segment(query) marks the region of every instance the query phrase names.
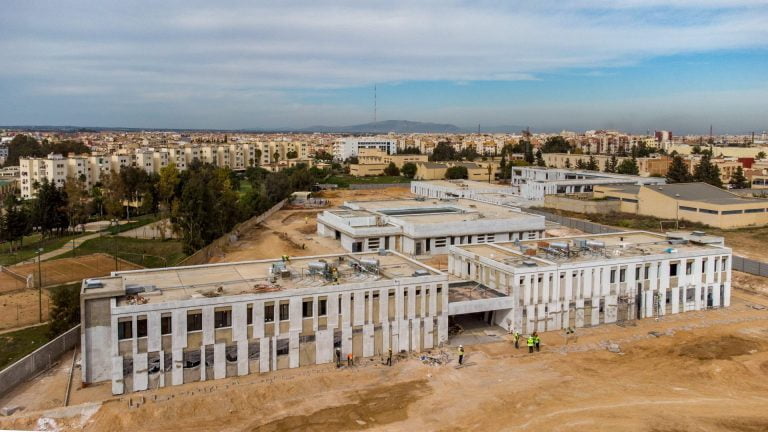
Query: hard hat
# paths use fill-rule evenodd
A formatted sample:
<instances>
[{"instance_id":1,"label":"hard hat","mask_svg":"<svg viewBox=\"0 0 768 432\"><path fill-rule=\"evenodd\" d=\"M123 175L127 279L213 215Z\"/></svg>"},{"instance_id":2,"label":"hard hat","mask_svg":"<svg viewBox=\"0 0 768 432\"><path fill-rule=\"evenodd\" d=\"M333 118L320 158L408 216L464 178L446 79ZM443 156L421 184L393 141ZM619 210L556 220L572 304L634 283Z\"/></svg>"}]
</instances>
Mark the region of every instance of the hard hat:
<instances>
[{"instance_id":1,"label":"hard hat","mask_svg":"<svg viewBox=\"0 0 768 432\"><path fill-rule=\"evenodd\" d=\"M463 345L458 346L461 348L463 348Z\"/></svg>"}]
</instances>

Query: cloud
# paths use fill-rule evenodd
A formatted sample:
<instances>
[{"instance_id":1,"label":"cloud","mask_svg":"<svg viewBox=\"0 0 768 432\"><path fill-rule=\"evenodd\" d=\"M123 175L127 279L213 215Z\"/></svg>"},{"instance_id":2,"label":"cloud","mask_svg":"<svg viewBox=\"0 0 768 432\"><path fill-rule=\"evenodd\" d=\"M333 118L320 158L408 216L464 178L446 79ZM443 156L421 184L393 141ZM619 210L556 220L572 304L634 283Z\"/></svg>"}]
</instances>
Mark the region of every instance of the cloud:
<instances>
[{"instance_id":1,"label":"cloud","mask_svg":"<svg viewBox=\"0 0 768 432\"><path fill-rule=\"evenodd\" d=\"M768 47L768 4L755 0L613 0L517 2L491 1L385 1L373 2L343 1L330 3L315 1L129 1L119 2L4 0L0 23L0 56L7 67L0 68L0 81L34 94L102 96L127 104L230 100L233 107L266 100L296 104L293 92L345 88L391 82L432 81L456 82L534 80L547 73L580 68L588 74L661 56Z\"/></svg>"}]
</instances>

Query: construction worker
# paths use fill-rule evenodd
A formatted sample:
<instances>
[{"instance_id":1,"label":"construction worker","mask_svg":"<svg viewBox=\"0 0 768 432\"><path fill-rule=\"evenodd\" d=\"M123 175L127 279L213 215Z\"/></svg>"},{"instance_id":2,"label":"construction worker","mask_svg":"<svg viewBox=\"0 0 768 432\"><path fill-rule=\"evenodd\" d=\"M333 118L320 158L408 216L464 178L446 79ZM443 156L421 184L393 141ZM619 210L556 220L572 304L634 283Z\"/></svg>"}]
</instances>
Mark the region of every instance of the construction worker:
<instances>
[{"instance_id":1,"label":"construction worker","mask_svg":"<svg viewBox=\"0 0 768 432\"><path fill-rule=\"evenodd\" d=\"M537 333L538 332L534 332L533 337L534 335L534 340L536 351L539 352L540 350L540 338Z\"/></svg>"},{"instance_id":2,"label":"construction worker","mask_svg":"<svg viewBox=\"0 0 768 432\"><path fill-rule=\"evenodd\" d=\"M306 215L304 219L305 224L309 223L308 222L308 218Z\"/></svg>"},{"instance_id":3,"label":"construction worker","mask_svg":"<svg viewBox=\"0 0 768 432\"><path fill-rule=\"evenodd\" d=\"M388 355L387 364L388 366L392 366L392 348L390 347L388 351Z\"/></svg>"},{"instance_id":4,"label":"construction worker","mask_svg":"<svg viewBox=\"0 0 768 432\"><path fill-rule=\"evenodd\" d=\"M518 349L519 349L519 340L521 335L520 334L516 329L513 334L515 348Z\"/></svg>"},{"instance_id":5,"label":"construction worker","mask_svg":"<svg viewBox=\"0 0 768 432\"><path fill-rule=\"evenodd\" d=\"M351 367L353 363L353 354L351 353L349 353L347 357L348 365L349 366Z\"/></svg>"},{"instance_id":6,"label":"construction worker","mask_svg":"<svg viewBox=\"0 0 768 432\"><path fill-rule=\"evenodd\" d=\"M335 351L336 363L338 369L340 367L341 355L340 348L338 347L336 347Z\"/></svg>"},{"instance_id":7,"label":"construction worker","mask_svg":"<svg viewBox=\"0 0 768 432\"><path fill-rule=\"evenodd\" d=\"M458 349L458 353L459 357L458 359L459 365L462 365L463 363L464 356L465 352L463 346L464 345L460 345Z\"/></svg>"},{"instance_id":8,"label":"construction worker","mask_svg":"<svg viewBox=\"0 0 768 432\"><path fill-rule=\"evenodd\" d=\"M527 339L527 344L529 352L529 353L533 353L534 345L534 337L533 335L529 335Z\"/></svg>"}]
</instances>

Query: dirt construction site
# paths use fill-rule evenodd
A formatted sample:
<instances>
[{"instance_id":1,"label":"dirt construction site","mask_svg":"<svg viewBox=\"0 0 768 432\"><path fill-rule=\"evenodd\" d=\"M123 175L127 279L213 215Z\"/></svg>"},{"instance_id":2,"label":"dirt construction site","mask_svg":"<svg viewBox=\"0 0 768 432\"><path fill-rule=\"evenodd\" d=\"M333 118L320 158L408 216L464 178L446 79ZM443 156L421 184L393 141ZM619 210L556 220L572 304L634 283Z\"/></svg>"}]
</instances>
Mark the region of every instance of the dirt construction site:
<instances>
[{"instance_id":1,"label":"dirt construction site","mask_svg":"<svg viewBox=\"0 0 768 432\"><path fill-rule=\"evenodd\" d=\"M402 355L388 368L379 357L350 366L322 365L159 389L117 397L111 396L109 383L81 388L75 369L70 406L61 408L73 354L64 355L57 366L32 383L24 384L0 400L0 406L18 405L25 408L11 417L0 418L0 428L25 429L115 431L151 430L156 431L195 430L237 431L388 430L655 431L766 431L768 422L768 298L736 290L731 308L666 316L659 321L641 320L630 326L607 325L584 329L568 340L559 332L542 333L542 351L530 355L523 347L515 349L508 335L501 335L496 341L468 346L464 367L457 367L455 347L445 347L429 354L441 362L423 361L417 353Z\"/></svg>"},{"instance_id":2,"label":"dirt construction site","mask_svg":"<svg viewBox=\"0 0 768 432\"><path fill-rule=\"evenodd\" d=\"M208 261L212 263L275 258L285 254L292 256L306 256L336 253L342 251L338 242L332 239L319 237L316 232L317 228L315 216L324 209L287 208L278 211L263 223L252 230L241 233L239 240L228 248L222 255L213 257ZM412 197L409 189L402 187L390 187L390 188L367 190L339 190L322 192L317 196L328 200L330 207L342 205L346 201Z\"/></svg>"}]
</instances>

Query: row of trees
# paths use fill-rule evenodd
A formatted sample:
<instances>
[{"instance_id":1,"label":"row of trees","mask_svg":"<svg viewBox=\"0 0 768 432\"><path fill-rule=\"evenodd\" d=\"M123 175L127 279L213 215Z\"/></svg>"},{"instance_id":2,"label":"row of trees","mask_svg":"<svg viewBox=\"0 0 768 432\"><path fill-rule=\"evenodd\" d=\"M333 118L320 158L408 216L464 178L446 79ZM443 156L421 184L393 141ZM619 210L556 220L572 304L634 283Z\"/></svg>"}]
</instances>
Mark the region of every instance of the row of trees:
<instances>
[{"instance_id":1,"label":"row of trees","mask_svg":"<svg viewBox=\"0 0 768 432\"><path fill-rule=\"evenodd\" d=\"M723 187L720 170L718 166L711 161L711 152L704 151L700 160L694 167L692 175L682 156L675 154L667 172L666 178L668 183L704 182L719 187ZM748 187L748 183L744 175L742 168L739 166L731 180L731 184L736 188L743 188Z\"/></svg>"},{"instance_id":2,"label":"row of trees","mask_svg":"<svg viewBox=\"0 0 768 432\"><path fill-rule=\"evenodd\" d=\"M315 182L327 176L328 172L301 164L275 173L259 168L250 168L242 179L229 169L193 161L185 171L181 172L172 164L162 168L158 174L149 174L139 168L125 167L118 173L112 172L91 188L87 190L83 178L69 178L61 188L45 180L32 186L36 188L36 198L27 201L21 200L17 194L9 194L3 203L3 211L0 220L0 240L8 241L12 248L22 246L23 237L37 230L45 237L60 235L68 230L73 231L91 219L126 219L139 214L156 214L162 217L169 217L175 230L182 240L185 252L191 253L231 230L234 225L269 208L295 191L310 189ZM249 191L241 196L239 192L241 180L251 183Z\"/></svg>"},{"instance_id":3,"label":"row of trees","mask_svg":"<svg viewBox=\"0 0 768 432\"><path fill-rule=\"evenodd\" d=\"M15 166L19 165L19 158L28 157L43 157L50 153L57 153L64 154L71 153L84 154L82 153L90 154L90 149L83 143L79 141L66 140L53 143L45 140L41 143L32 137L27 135L19 134L14 137L8 145L8 156L5 162L5 166Z\"/></svg>"}]
</instances>

